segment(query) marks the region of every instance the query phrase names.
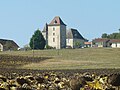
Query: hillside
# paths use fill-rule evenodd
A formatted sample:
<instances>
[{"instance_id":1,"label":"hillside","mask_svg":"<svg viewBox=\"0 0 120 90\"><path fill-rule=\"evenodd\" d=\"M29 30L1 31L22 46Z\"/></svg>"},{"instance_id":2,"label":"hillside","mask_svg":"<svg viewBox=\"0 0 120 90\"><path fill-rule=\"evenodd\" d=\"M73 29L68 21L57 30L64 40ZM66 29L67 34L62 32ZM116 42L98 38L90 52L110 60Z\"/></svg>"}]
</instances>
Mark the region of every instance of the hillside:
<instances>
[{"instance_id":1,"label":"hillside","mask_svg":"<svg viewBox=\"0 0 120 90\"><path fill-rule=\"evenodd\" d=\"M29 57L28 60L26 58L25 61L26 62L25 64L23 59L22 62L20 62L21 60L19 59L20 66L18 68L18 66L15 68L25 69L29 69L46 70L61 70L65 69L66 70L71 69L69 70L76 69L119 69L120 67L120 63L117 62L119 62L120 54L120 49L106 48L87 48L85 49L64 49L57 51L59 50L40 50L34 51L34 59L33 56L33 51L14 51L4 52L0 52L0 55L6 55L6 54L11 56L21 56L22 60L24 56L25 57ZM37 61L33 61L36 58L38 58L37 63L35 62ZM45 59L43 60L41 60L44 56ZM29 62L30 58L32 58L32 61L30 61ZM1 64L5 64L5 61L4 63ZM14 63L15 64L19 62ZM15 58L14 59L16 62ZM8 60L10 60L9 58ZM40 56L40 59L39 58Z\"/></svg>"}]
</instances>

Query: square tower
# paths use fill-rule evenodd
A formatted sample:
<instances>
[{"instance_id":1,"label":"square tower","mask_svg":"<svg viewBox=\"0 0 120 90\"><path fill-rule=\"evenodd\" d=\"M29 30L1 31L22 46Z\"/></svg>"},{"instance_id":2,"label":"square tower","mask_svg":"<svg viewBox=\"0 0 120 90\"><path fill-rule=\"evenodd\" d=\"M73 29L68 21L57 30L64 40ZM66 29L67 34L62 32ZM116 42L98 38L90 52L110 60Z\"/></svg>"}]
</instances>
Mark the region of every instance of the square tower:
<instances>
[{"instance_id":1,"label":"square tower","mask_svg":"<svg viewBox=\"0 0 120 90\"><path fill-rule=\"evenodd\" d=\"M48 45L53 47L57 49L65 48L66 46L66 24L64 24L64 23L59 16L56 16L50 23L49 25L48 23Z\"/></svg>"}]
</instances>

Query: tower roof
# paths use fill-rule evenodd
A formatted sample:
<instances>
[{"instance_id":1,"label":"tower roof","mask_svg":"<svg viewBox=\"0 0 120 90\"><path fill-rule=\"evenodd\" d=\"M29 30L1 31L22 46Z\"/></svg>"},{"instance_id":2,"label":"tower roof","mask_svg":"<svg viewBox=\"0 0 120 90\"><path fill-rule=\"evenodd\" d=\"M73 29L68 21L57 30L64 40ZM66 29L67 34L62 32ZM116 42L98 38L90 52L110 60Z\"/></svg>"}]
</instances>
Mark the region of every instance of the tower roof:
<instances>
[{"instance_id":1,"label":"tower roof","mask_svg":"<svg viewBox=\"0 0 120 90\"><path fill-rule=\"evenodd\" d=\"M42 32L44 32L48 31L48 24L46 23L44 27Z\"/></svg>"},{"instance_id":2,"label":"tower roof","mask_svg":"<svg viewBox=\"0 0 120 90\"><path fill-rule=\"evenodd\" d=\"M54 17L54 18L50 23L49 25L51 26L54 25L65 25L66 26L66 24L64 24L64 23L59 16L58 16Z\"/></svg>"}]
</instances>

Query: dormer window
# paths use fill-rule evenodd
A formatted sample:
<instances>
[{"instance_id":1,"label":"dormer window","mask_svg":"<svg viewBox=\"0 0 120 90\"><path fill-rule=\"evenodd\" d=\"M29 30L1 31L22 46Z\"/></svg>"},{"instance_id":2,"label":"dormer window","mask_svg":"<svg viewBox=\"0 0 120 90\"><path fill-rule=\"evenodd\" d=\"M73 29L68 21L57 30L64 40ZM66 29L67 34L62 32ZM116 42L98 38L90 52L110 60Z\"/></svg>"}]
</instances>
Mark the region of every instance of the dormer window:
<instances>
[{"instance_id":1,"label":"dormer window","mask_svg":"<svg viewBox=\"0 0 120 90\"><path fill-rule=\"evenodd\" d=\"M58 22L55 20L54 23L55 24Z\"/></svg>"}]
</instances>

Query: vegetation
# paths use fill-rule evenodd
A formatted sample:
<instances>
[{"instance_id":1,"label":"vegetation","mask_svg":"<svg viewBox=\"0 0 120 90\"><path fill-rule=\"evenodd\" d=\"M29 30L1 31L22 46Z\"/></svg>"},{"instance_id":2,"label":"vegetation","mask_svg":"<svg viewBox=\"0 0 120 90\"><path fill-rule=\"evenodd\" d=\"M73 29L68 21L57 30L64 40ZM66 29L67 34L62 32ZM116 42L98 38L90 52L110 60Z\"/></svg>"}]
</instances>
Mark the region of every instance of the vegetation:
<instances>
[{"instance_id":1,"label":"vegetation","mask_svg":"<svg viewBox=\"0 0 120 90\"><path fill-rule=\"evenodd\" d=\"M120 65L119 61L120 55L120 49L104 48L87 48L85 49L67 49L59 50L59 54L58 55L58 50L52 50L54 49L48 50L35 50L34 53L34 58L33 55L33 51L12 51L0 52L0 62L1 60L0 67L0 90L51 90L79 90L119 90L120 82Z\"/></svg>"},{"instance_id":2,"label":"vegetation","mask_svg":"<svg viewBox=\"0 0 120 90\"><path fill-rule=\"evenodd\" d=\"M102 38L115 39L120 39L120 33L115 33L109 34L106 33L102 34L101 38L102 36Z\"/></svg>"},{"instance_id":3,"label":"vegetation","mask_svg":"<svg viewBox=\"0 0 120 90\"><path fill-rule=\"evenodd\" d=\"M42 72L35 70L37 71L25 70L19 70L12 72L9 71L12 69L10 69L6 71L8 72L4 73L6 70L4 69L2 73L0 75L0 90L119 90L120 82L120 74L113 74L115 73L110 74L106 73L107 72L101 74L97 74L94 72L88 72L82 73L78 71L77 72L61 71L40 71Z\"/></svg>"},{"instance_id":4,"label":"vegetation","mask_svg":"<svg viewBox=\"0 0 120 90\"><path fill-rule=\"evenodd\" d=\"M80 48L82 46L81 42L76 41L74 44L75 44L75 48Z\"/></svg>"},{"instance_id":5,"label":"vegetation","mask_svg":"<svg viewBox=\"0 0 120 90\"><path fill-rule=\"evenodd\" d=\"M46 45L46 49L54 49L52 46Z\"/></svg>"},{"instance_id":6,"label":"vegetation","mask_svg":"<svg viewBox=\"0 0 120 90\"><path fill-rule=\"evenodd\" d=\"M39 50L37 49L44 49L45 45L45 40L40 30L39 29L35 31L34 34L30 40L30 44L29 42L31 49Z\"/></svg>"},{"instance_id":7,"label":"vegetation","mask_svg":"<svg viewBox=\"0 0 120 90\"><path fill-rule=\"evenodd\" d=\"M71 69L69 70L76 69L105 69L103 68L111 69L115 69L113 68L119 69L120 67L120 63L117 62L119 62L120 54L120 49L106 48L86 48L84 49L64 49L57 51L59 50L52 50L54 49L48 50L35 50L34 53L34 57L43 57L50 58L45 60L37 62L38 63L30 62L28 61L30 60L25 59L29 62L26 64L25 65L22 61L22 65L18 68L27 69L31 69L48 70L58 70L65 69L63 70ZM11 51L9 52L0 52L0 56L1 54L5 54L17 56L22 56L33 57L33 51ZM59 55L58 53L59 51Z\"/></svg>"}]
</instances>

